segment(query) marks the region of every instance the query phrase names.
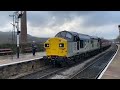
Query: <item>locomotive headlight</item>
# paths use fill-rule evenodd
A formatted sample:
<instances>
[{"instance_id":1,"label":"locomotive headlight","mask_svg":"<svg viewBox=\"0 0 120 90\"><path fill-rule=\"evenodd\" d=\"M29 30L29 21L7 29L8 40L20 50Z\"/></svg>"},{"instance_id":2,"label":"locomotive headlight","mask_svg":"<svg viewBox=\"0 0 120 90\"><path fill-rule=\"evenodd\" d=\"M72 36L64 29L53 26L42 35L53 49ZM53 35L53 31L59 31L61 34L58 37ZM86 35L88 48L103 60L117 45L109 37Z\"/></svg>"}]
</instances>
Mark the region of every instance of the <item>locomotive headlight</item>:
<instances>
[{"instance_id":1,"label":"locomotive headlight","mask_svg":"<svg viewBox=\"0 0 120 90\"><path fill-rule=\"evenodd\" d=\"M49 44L45 44L45 47L49 47Z\"/></svg>"},{"instance_id":2,"label":"locomotive headlight","mask_svg":"<svg viewBox=\"0 0 120 90\"><path fill-rule=\"evenodd\" d=\"M64 45L65 44L61 43L60 42L59 47L64 47Z\"/></svg>"}]
</instances>

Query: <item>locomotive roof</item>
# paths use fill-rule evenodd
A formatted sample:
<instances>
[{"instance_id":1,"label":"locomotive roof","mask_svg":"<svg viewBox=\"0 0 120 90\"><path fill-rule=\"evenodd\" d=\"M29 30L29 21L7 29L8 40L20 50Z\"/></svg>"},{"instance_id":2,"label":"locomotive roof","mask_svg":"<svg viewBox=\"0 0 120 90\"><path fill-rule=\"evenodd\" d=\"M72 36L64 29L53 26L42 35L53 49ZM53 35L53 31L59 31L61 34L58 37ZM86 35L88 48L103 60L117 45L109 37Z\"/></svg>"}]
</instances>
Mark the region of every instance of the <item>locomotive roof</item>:
<instances>
[{"instance_id":1,"label":"locomotive roof","mask_svg":"<svg viewBox=\"0 0 120 90\"><path fill-rule=\"evenodd\" d=\"M73 32L70 31L71 34L75 36L77 36L81 39L90 39L90 36L88 35L83 34L79 33Z\"/></svg>"},{"instance_id":2,"label":"locomotive roof","mask_svg":"<svg viewBox=\"0 0 120 90\"><path fill-rule=\"evenodd\" d=\"M83 40L94 39L99 39L96 37L90 36L88 35L75 32L69 31L62 31L57 34L59 34L63 32L69 33L73 36L77 36L81 39Z\"/></svg>"},{"instance_id":3,"label":"locomotive roof","mask_svg":"<svg viewBox=\"0 0 120 90\"><path fill-rule=\"evenodd\" d=\"M91 36L84 34L79 33L70 31L65 31L71 33L72 35L77 36L81 39L92 39L90 38L94 39L98 39L98 37L92 36Z\"/></svg>"}]
</instances>

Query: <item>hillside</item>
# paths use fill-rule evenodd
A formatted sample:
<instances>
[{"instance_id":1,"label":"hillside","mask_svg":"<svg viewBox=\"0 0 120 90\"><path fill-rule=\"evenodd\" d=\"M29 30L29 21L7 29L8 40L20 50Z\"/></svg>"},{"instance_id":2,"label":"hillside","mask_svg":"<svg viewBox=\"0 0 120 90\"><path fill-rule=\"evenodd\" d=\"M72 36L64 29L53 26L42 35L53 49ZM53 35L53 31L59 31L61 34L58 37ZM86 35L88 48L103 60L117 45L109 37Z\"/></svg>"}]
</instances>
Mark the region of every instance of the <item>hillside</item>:
<instances>
[{"instance_id":1,"label":"hillside","mask_svg":"<svg viewBox=\"0 0 120 90\"><path fill-rule=\"evenodd\" d=\"M0 44L11 43L12 39L12 33L10 32L1 32L0 30ZM27 37L28 41L28 42L37 41L35 42L41 43L45 42L48 38L41 38L32 36L28 34L27 36L28 38ZM16 38L15 37L15 39L16 39Z\"/></svg>"}]
</instances>

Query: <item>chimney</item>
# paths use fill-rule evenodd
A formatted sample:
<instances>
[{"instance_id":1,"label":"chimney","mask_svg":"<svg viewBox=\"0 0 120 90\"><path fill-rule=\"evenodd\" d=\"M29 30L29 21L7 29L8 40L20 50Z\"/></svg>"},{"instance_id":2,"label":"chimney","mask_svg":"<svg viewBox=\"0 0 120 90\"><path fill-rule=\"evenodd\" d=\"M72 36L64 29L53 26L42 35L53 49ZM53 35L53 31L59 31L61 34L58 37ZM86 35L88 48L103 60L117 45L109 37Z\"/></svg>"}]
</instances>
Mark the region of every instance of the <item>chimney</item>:
<instances>
[{"instance_id":1,"label":"chimney","mask_svg":"<svg viewBox=\"0 0 120 90\"><path fill-rule=\"evenodd\" d=\"M27 42L27 14L25 10L21 19L21 27L20 40L21 44L26 44Z\"/></svg>"}]
</instances>

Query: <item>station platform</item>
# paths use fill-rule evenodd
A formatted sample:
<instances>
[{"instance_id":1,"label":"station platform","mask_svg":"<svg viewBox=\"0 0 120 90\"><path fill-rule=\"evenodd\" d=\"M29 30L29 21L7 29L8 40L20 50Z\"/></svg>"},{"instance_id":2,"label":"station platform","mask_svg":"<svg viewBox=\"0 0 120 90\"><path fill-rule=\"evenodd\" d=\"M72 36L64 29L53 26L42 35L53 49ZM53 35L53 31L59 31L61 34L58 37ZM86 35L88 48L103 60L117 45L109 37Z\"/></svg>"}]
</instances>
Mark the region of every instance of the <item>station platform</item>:
<instances>
[{"instance_id":1,"label":"station platform","mask_svg":"<svg viewBox=\"0 0 120 90\"><path fill-rule=\"evenodd\" d=\"M103 75L102 74L100 79L120 79L120 45L118 45L118 49L116 53L111 60L106 68L102 73Z\"/></svg>"},{"instance_id":2,"label":"station platform","mask_svg":"<svg viewBox=\"0 0 120 90\"><path fill-rule=\"evenodd\" d=\"M20 54L18 59L17 56L18 55L10 55L0 56L0 66L2 66L8 64L19 62L24 61L32 60L33 59L37 59L41 58L46 55L45 52L36 52L36 55L34 56L33 57L32 53Z\"/></svg>"}]
</instances>

